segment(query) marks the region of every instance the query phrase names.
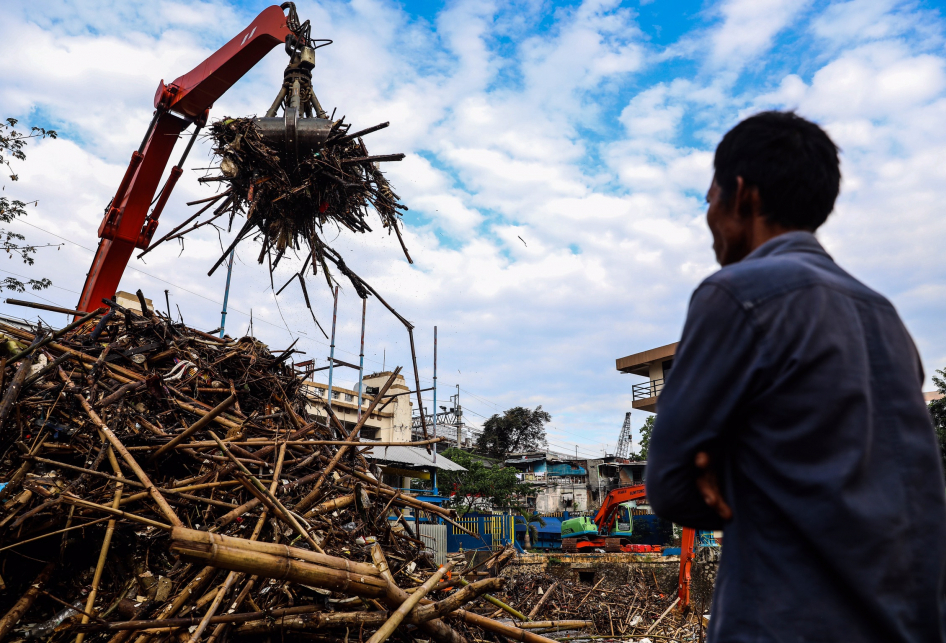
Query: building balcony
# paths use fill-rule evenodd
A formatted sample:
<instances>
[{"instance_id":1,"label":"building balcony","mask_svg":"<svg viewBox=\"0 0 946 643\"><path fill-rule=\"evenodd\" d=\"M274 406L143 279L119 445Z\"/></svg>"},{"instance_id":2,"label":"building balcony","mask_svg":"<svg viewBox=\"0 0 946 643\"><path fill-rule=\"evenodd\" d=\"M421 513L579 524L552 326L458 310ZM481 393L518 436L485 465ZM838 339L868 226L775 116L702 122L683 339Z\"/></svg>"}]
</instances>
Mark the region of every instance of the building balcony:
<instances>
[{"instance_id":1,"label":"building balcony","mask_svg":"<svg viewBox=\"0 0 946 643\"><path fill-rule=\"evenodd\" d=\"M632 386L632 408L642 410L647 412L656 413L657 399L662 389L665 380L661 378L638 384Z\"/></svg>"},{"instance_id":2,"label":"building balcony","mask_svg":"<svg viewBox=\"0 0 946 643\"><path fill-rule=\"evenodd\" d=\"M665 378L672 367L676 349L678 344L674 343L617 359L616 366L619 372L646 377L650 381L632 386L632 408L649 412L656 413L657 399L662 389Z\"/></svg>"}]
</instances>

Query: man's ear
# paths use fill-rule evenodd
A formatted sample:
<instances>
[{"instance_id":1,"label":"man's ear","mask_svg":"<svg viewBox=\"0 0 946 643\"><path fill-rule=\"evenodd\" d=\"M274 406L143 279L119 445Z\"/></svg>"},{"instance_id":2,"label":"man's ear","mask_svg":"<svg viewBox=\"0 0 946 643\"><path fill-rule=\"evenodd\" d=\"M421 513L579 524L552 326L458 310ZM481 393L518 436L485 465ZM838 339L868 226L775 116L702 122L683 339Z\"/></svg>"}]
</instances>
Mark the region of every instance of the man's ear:
<instances>
[{"instance_id":1,"label":"man's ear","mask_svg":"<svg viewBox=\"0 0 946 643\"><path fill-rule=\"evenodd\" d=\"M746 184L742 176L737 176L736 181L737 185L734 195L734 208L742 218L748 219L762 214L762 207L760 194L757 186Z\"/></svg>"}]
</instances>

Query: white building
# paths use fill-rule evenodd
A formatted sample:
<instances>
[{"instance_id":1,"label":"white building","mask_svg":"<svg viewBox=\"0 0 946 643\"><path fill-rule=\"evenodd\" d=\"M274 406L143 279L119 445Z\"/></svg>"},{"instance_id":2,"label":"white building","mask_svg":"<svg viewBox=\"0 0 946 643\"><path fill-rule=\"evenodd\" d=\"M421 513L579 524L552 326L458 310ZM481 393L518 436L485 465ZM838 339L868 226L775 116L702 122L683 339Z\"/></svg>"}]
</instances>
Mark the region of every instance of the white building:
<instances>
[{"instance_id":1,"label":"white building","mask_svg":"<svg viewBox=\"0 0 946 643\"><path fill-rule=\"evenodd\" d=\"M366 440L378 440L386 442L411 442L412 408L410 390L403 377L399 374L385 396L365 423L359 435ZM333 384L332 395L332 410L347 429L353 428L358 420L358 391L340 387ZM328 385L324 383L306 381L307 395L310 402L308 409L309 413L322 418L326 417L325 407ZM365 376L363 381L362 412L366 412L374 396L368 394L364 391L381 388L390 376L391 372L381 372Z\"/></svg>"}]
</instances>

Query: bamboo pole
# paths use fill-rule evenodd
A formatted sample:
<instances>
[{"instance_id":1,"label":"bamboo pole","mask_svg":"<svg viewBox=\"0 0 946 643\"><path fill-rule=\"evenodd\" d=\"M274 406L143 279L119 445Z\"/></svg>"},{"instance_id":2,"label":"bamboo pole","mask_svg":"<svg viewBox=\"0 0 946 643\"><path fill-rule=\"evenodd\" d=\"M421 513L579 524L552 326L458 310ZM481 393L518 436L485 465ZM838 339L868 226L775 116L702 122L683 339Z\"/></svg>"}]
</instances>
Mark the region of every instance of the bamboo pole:
<instances>
[{"instance_id":1,"label":"bamboo pole","mask_svg":"<svg viewBox=\"0 0 946 643\"><path fill-rule=\"evenodd\" d=\"M217 415L210 420L230 429L237 431L241 431L243 427L242 423L237 423L225 417ZM170 398L176 405L182 409L200 416L208 411L207 410L190 404L175 398Z\"/></svg>"},{"instance_id":2,"label":"bamboo pole","mask_svg":"<svg viewBox=\"0 0 946 643\"><path fill-rule=\"evenodd\" d=\"M83 395L76 395L83 408L92 420L133 471L139 480L149 492L155 502L172 525L177 526L184 525L180 519L148 476L118 438L96 413ZM67 377L60 367L60 373L63 378Z\"/></svg>"},{"instance_id":3,"label":"bamboo pole","mask_svg":"<svg viewBox=\"0 0 946 643\"><path fill-rule=\"evenodd\" d=\"M22 388L24 382L33 362L33 358L29 357L21 362L15 374L0 403L0 429L6 420Z\"/></svg>"},{"instance_id":4,"label":"bamboo pole","mask_svg":"<svg viewBox=\"0 0 946 643\"><path fill-rule=\"evenodd\" d=\"M78 529L84 528L96 524L109 520L109 518L100 518L89 522L46 533L41 535L14 543L0 548L0 552L31 542L55 535Z\"/></svg>"},{"instance_id":5,"label":"bamboo pole","mask_svg":"<svg viewBox=\"0 0 946 643\"><path fill-rule=\"evenodd\" d=\"M376 598L386 595L387 584L382 578L355 573L276 555L259 550L231 547L225 545L215 544L207 548L198 543L174 539L171 544L170 550L188 562L203 562L225 570L242 572L263 577L313 585L334 591L346 592L369 598Z\"/></svg>"},{"instance_id":6,"label":"bamboo pole","mask_svg":"<svg viewBox=\"0 0 946 643\"><path fill-rule=\"evenodd\" d=\"M488 602L505 611L520 621L530 621L531 619L504 602L490 595L484 595L484 597ZM464 579L460 578L460 584L464 586L469 585L469 582Z\"/></svg>"},{"instance_id":7,"label":"bamboo pole","mask_svg":"<svg viewBox=\"0 0 946 643\"><path fill-rule=\"evenodd\" d=\"M398 606L411 596L405 591L397 586L386 560L383 550L379 544L375 543L371 549L372 560L381 573L383 578L387 583L387 592L385 600L390 606ZM435 618L421 624L420 628L440 643L467 643L466 638L461 635L440 619Z\"/></svg>"},{"instance_id":8,"label":"bamboo pole","mask_svg":"<svg viewBox=\"0 0 946 643\"><path fill-rule=\"evenodd\" d=\"M218 591L213 602L192 634L187 643L196 643L205 630L232 586L242 578L243 574L235 571L231 571ZM284 442L280 447L277 456L277 460L270 488L270 493L274 492L278 484L284 461L286 449ZM264 511L260 517L248 542L255 543L261 532L267 518L267 512ZM211 435L222 445L216 435L211 431Z\"/></svg>"},{"instance_id":9,"label":"bamboo pole","mask_svg":"<svg viewBox=\"0 0 946 643\"><path fill-rule=\"evenodd\" d=\"M379 629L369 638L368 643L383 643L390 637L411 611L441 579L444 575L452 570L454 563L450 562L445 566L441 567L415 592L408 597Z\"/></svg>"},{"instance_id":10,"label":"bamboo pole","mask_svg":"<svg viewBox=\"0 0 946 643\"><path fill-rule=\"evenodd\" d=\"M202 590L217 573L217 569L211 566L206 566L197 574L162 612L158 615L157 620L161 621L172 617L194 596ZM136 639L134 643L146 643L150 638L150 634L143 634Z\"/></svg>"},{"instance_id":11,"label":"bamboo pole","mask_svg":"<svg viewBox=\"0 0 946 643\"><path fill-rule=\"evenodd\" d=\"M258 576L252 576L246 583L238 596L231 604L228 614L233 614L240 608L254 586ZM217 626L209 638L207 643L213 643L221 637L230 626L229 622L220 622ZM210 618L212 622L213 617Z\"/></svg>"},{"instance_id":12,"label":"bamboo pole","mask_svg":"<svg viewBox=\"0 0 946 643\"><path fill-rule=\"evenodd\" d=\"M264 487L260 481L251 474L247 468L232 455L225 445L213 431L208 432L217 443L222 452L247 476L256 490L262 493L261 500L263 496L270 502L279 514L317 551L324 554L324 552L308 532L298 521L292 513L284 507L274 494ZM284 444L281 449L286 449Z\"/></svg>"},{"instance_id":13,"label":"bamboo pole","mask_svg":"<svg viewBox=\"0 0 946 643\"><path fill-rule=\"evenodd\" d=\"M526 630L499 622L489 618L460 609L451 613L451 617L461 620L466 623L513 640L522 641L526 643L557 643L554 640Z\"/></svg>"},{"instance_id":14,"label":"bamboo pole","mask_svg":"<svg viewBox=\"0 0 946 643\"><path fill-rule=\"evenodd\" d=\"M355 494L349 495L330 500L314 507L304 514L304 517L308 518L325 513L329 513L341 509L350 505L355 502Z\"/></svg>"},{"instance_id":15,"label":"bamboo pole","mask_svg":"<svg viewBox=\"0 0 946 643\"><path fill-rule=\"evenodd\" d=\"M46 338L34 344L13 356L9 361L14 362L45 346L70 331L80 326L96 316L104 312L105 308L98 308L70 324L57 331L54 332Z\"/></svg>"},{"instance_id":16,"label":"bamboo pole","mask_svg":"<svg viewBox=\"0 0 946 643\"><path fill-rule=\"evenodd\" d=\"M112 515L150 526L169 531L173 529L173 525L156 521L133 514L118 510L112 509L111 507L90 502L68 494L62 494L61 499L68 504L94 509Z\"/></svg>"},{"instance_id":17,"label":"bamboo pole","mask_svg":"<svg viewBox=\"0 0 946 643\"><path fill-rule=\"evenodd\" d=\"M172 531L171 537L174 542L186 543L188 548L210 550L216 546L261 553L284 558L293 558L325 567L357 575L381 578L382 574L376 566L347 559L281 544L247 540L246 539L179 527Z\"/></svg>"},{"instance_id":18,"label":"bamboo pole","mask_svg":"<svg viewBox=\"0 0 946 643\"><path fill-rule=\"evenodd\" d=\"M55 562L49 562L34 580L27 590L6 614L0 620L0 640L5 640L5 638L22 617L29 609L35 601L50 578L55 567Z\"/></svg>"},{"instance_id":19,"label":"bamboo pole","mask_svg":"<svg viewBox=\"0 0 946 643\"><path fill-rule=\"evenodd\" d=\"M555 581L548 589L542 597L531 610L527 616L530 621L535 617L554 592L559 587L559 582Z\"/></svg>"},{"instance_id":20,"label":"bamboo pole","mask_svg":"<svg viewBox=\"0 0 946 643\"><path fill-rule=\"evenodd\" d=\"M181 433L174 437L171 441L157 449L149 458L149 460L154 460L187 439L196 432L201 430L205 427L213 420L236 402L236 395L231 395L211 410L203 414L201 418Z\"/></svg>"},{"instance_id":21,"label":"bamboo pole","mask_svg":"<svg viewBox=\"0 0 946 643\"><path fill-rule=\"evenodd\" d=\"M233 584L242 577L242 573L231 571L227 576L222 586L217 593L212 603L196 628L186 643L195 643L199 640L207 626L209 625L210 620L215 614L221 603L228 593Z\"/></svg>"},{"instance_id":22,"label":"bamboo pole","mask_svg":"<svg viewBox=\"0 0 946 643\"><path fill-rule=\"evenodd\" d=\"M650 634L651 632L678 603L679 603L680 599L678 596L673 602L648 629L645 633L645 636Z\"/></svg>"},{"instance_id":23,"label":"bamboo pole","mask_svg":"<svg viewBox=\"0 0 946 643\"><path fill-rule=\"evenodd\" d=\"M199 624L203 617L192 617L190 618L179 618L136 620L113 622L104 625L80 626L75 629L87 632L117 631L132 630L153 630L167 633L170 630ZM211 617L209 621L212 624L248 622L257 619L276 618L288 615L308 614L325 608L321 605L303 605L257 612L239 613L230 613Z\"/></svg>"},{"instance_id":24,"label":"bamboo pole","mask_svg":"<svg viewBox=\"0 0 946 643\"><path fill-rule=\"evenodd\" d=\"M117 365L109 363L105 365L111 377L124 384L134 381L145 381L145 376ZM94 357L67 347L56 342L51 342L44 347L50 350L59 353L67 353L86 364L93 364L97 361ZM34 334L6 324L0 323L0 328L6 333L12 336L32 342L37 338Z\"/></svg>"},{"instance_id":25,"label":"bamboo pole","mask_svg":"<svg viewBox=\"0 0 946 643\"><path fill-rule=\"evenodd\" d=\"M283 616L273 619L264 618L265 613L261 613L252 620L248 620L236 631L241 635L263 634L272 633L273 628L292 630L312 630L351 625L369 627L381 626L388 618L388 612L350 612L330 613L324 612L303 616ZM443 600L418 606L405 619L406 623L419 626L432 620L437 619L480 596L483 592L499 590L504 580L491 577L460 590ZM273 610L273 616L279 610Z\"/></svg>"},{"instance_id":26,"label":"bamboo pole","mask_svg":"<svg viewBox=\"0 0 946 643\"><path fill-rule=\"evenodd\" d=\"M95 570L89 595L86 602L85 613L92 613L97 595L98 589L114 530L116 521L113 517L108 523ZM112 448L108 447L107 456L116 476L121 473L120 468ZM115 488L112 509L118 509L122 494L122 484L118 483ZM84 639L84 634L79 632L74 643L81 643ZM89 622L89 616L84 614L80 623L85 624Z\"/></svg>"},{"instance_id":27,"label":"bamboo pole","mask_svg":"<svg viewBox=\"0 0 946 643\"><path fill-rule=\"evenodd\" d=\"M284 443L290 446L351 446L351 442L344 440L289 440ZM403 446L420 446L443 442L446 438L440 437L435 439L407 442L384 442L366 441L363 445L374 447ZM225 443L231 446L260 446L273 442L269 437L264 439L237 440L224 439ZM203 440L181 444L175 444L173 448L179 449L190 448L204 448L216 446L214 441ZM142 446L140 447L128 447L131 449L146 450L154 447Z\"/></svg>"},{"instance_id":28,"label":"bamboo pole","mask_svg":"<svg viewBox=\"0 0 946 643\"><path fill-rule=\"evenodd\" d=\"M519 629L544 629L557 628L580 629L590 628L594 626L594 622L585 620L559 620L557 621L539 621L519 624Z\"/></svg>"},{"instance_id":29,"label":"bamboo pole","mask_svg":"<svg viewBox=\"0 0 946 643\"><path fill-rule=\"evenodd\" d=\"M381 399L393 383L400 372L402 367L397 367L372 400L367 411L358 421L346 440L347 444L339 447L333 457L316 482L309 494L296 505L296 511L306 511L317 499L321 486L351 445L356 442L361 429L370 416Z\"/></svg>"}]
</instances>

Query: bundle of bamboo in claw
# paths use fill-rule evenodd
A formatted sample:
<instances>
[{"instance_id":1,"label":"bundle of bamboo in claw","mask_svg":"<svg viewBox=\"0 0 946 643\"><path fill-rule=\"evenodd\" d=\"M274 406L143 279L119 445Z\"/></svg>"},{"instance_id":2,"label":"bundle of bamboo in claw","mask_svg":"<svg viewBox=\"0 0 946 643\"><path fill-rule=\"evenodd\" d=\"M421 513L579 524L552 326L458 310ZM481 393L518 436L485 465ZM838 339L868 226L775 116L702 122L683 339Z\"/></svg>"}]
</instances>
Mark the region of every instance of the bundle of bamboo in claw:
<instances>
[{"instance_id":1,"label":"bundle of bamboo in claw","mask_svg":"<svg viewBox=\"0 0 946 643\"><path fill-rule=\"evenodd\" d=\"M323 120L328 130L313 148L292 156L262 135L258 120L253 118L224 118L211 125L210 133L221 174L199 180L225 186L224 190L213 197L192 202L203 205L200 210L140 253L139 258L164 242L176 239L182 243L186 235L207 225L237 233L208 274L212 275L242 241L251 237L262 244L257 259L260 264L266 261L271 274L288 253L305 255L302 266L280 291L298 278L307 306L312 310L304 277L310 268L314 277L320 269L330 289L334 286L330 264L349 280L360 297L367 298L372 291L325 241L326 234L336 234L343 228L356 233L372 232L367 218L371 208L379 215L382 227L396 234L406 258L412 262L400 232L401 212L407 210L378 167L379 162L403 160L404 154L370 155L361 137L388 126L387 122L352 134L343 118L335 121ZM209 209L209 213L203 221L195 221Z\"/></svg>"},{"instance_id":2,"label":"bundle of bamboo in claw","mask_svg":"<svg viewBox=\"0 0 946 643\"><path fill-rule=\"evenodd\" d=\"M453 513L385 484L379 470L361 456L360 431L401 371L391 373L356 424L345 424L315 396L289 364L292 350L274 351L250 337L222 339L180 324L148 308L143 293L141 313L112 302L63 329L0 325L0 640L214 643L276 635L313 636L342 641L352 632L371 643L427 638L447 643L481 640L485 631L533 643L550 641L528 628L502 623L474 613L502 590L505 580L438 564L411 525L440 521L465 532ZM499 553L488 568L495 569L513 557L511 551Z\"/></svg>"}]
</instances>

